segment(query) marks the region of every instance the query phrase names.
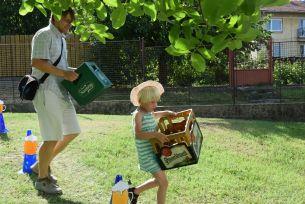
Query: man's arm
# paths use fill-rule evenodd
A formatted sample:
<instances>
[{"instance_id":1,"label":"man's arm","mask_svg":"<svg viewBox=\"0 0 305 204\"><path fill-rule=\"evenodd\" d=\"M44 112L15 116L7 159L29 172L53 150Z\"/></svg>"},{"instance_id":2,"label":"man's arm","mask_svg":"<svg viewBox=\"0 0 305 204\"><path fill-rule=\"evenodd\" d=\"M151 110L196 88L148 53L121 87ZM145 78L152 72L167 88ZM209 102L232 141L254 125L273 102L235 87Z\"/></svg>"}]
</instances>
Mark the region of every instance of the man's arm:
<instances>
[{"instance_id":1,"label":"man's arm","mask_svg":"<svg viewBox=\"0 0 305 204\"><path fill-rule=\"evenodd\" d=\"M47 73L60 77L64 78L65 80L72 81L76 80L78 78L78 74L76 72L72 71L67 71L59 69L53 65L48 62L48 60L42 59L32 59L32 67L34 67L42 71L43 72Z\"/></svg>"}]
</instances>

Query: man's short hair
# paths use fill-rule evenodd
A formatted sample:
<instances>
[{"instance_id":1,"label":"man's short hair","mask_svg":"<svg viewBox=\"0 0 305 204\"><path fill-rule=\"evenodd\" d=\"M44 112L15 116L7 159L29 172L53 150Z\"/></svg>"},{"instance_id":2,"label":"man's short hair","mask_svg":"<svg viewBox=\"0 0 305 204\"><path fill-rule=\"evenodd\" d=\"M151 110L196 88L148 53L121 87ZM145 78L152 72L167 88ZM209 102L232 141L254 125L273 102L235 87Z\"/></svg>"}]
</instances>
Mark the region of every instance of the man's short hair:
<instances>
[{"instance_id":1,"label":"man's short hair","mask_svg":"<svg viewBox=\"0 0 305 204\"><path fill-rule=\"evenodd\" d=\"M70 15L74 21L75 17L75 11L71 8L69 8L69 9L62 12L62 16L66 16L66 15L70 14Z\"/></svg>"},{"instance_id":2,"label":"man's short hair","mask_svg":"<svg viewBox=\"0 0 305 204\"><path fill-rule=\"evenodd\" d=\"M75 18L75 12L71 7L66 10L62 12L62 17L66 16L66 15L70 14L70 15L73 21ZM50 19L51 22L55 20L54 16L52 13Z\"/></svg>"}]
</instances>

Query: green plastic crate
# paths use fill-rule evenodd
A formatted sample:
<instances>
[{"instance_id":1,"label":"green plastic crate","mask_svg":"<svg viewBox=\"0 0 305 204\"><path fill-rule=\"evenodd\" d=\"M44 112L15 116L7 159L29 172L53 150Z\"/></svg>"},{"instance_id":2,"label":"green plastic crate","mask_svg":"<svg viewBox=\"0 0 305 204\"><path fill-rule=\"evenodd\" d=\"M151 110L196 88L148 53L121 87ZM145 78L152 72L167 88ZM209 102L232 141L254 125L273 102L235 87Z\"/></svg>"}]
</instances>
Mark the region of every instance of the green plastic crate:
<instances>
[{"instance_id":1,"label":"green plastic crate","mask_svg":"<svg viewBox=\"0 0 305 204\"><path fill-rule=\"evenodd\" d=\"M103 93L104 90L112 85L111 81L107 78L99 68L94 62L84 62L76 71L79 75L78 79L73 82L68 81L66 80L62 81L62 85L66 88L71 95L79 105L85 105L91 102Z\"/></svg>"}]
</instances>

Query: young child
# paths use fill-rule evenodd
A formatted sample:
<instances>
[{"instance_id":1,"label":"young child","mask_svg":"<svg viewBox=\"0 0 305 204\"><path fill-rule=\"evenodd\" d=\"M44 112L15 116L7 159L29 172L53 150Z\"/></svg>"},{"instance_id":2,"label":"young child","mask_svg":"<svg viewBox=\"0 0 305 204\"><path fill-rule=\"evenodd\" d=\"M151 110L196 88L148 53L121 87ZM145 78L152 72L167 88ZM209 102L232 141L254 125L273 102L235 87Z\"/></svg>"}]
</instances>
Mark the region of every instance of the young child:
<instances>
[{"instance_id":1,"label":"young child","mask_svg":"<svg viewBox=\"0 0 305 204\"><path fill-rule=\"evenodd\" d=\"M129 197L131 201L131 204L137 203L138 196L144 191L158 186L157 197L157 204L164 204L166 199L166 194L168 185L168 181L165 173L160 167L153 149L149 139L155 138L163 143L168 141L167 136L162 133L156 131L157 124L155 119L165 116L176 116L177 114L171 111L161 111L155 112L156 107L161 95L165 91L160 83L153 81L146 81L137 86L133 88L130 95L130 99L134 106L137 106L137 108L133 113L133 131L135 138L135 142L138 155L139 165L140 169L146 172L151 173L154 178L148 180L135 188L129 188Z\"/></svg>"}]
</instances>

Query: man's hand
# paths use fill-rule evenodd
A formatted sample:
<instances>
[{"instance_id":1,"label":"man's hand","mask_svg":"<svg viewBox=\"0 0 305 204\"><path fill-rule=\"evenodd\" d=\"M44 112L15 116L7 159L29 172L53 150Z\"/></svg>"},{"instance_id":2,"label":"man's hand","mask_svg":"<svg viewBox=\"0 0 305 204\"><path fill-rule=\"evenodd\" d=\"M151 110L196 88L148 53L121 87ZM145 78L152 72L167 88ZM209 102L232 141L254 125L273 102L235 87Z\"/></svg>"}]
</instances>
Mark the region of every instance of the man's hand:
<instances>
[{"instance_id":1,"label":"man's hand","mask_svg":"<svg viewBox=\"0 0 305 204\"><path fill-rule=\"evenodd\" d=\"M75 81L78 77L79 76L76 72L72 71L64 71L64 76L62 77L66 80L70 81L71 82Z\"/></svg>"}]
</instances>

